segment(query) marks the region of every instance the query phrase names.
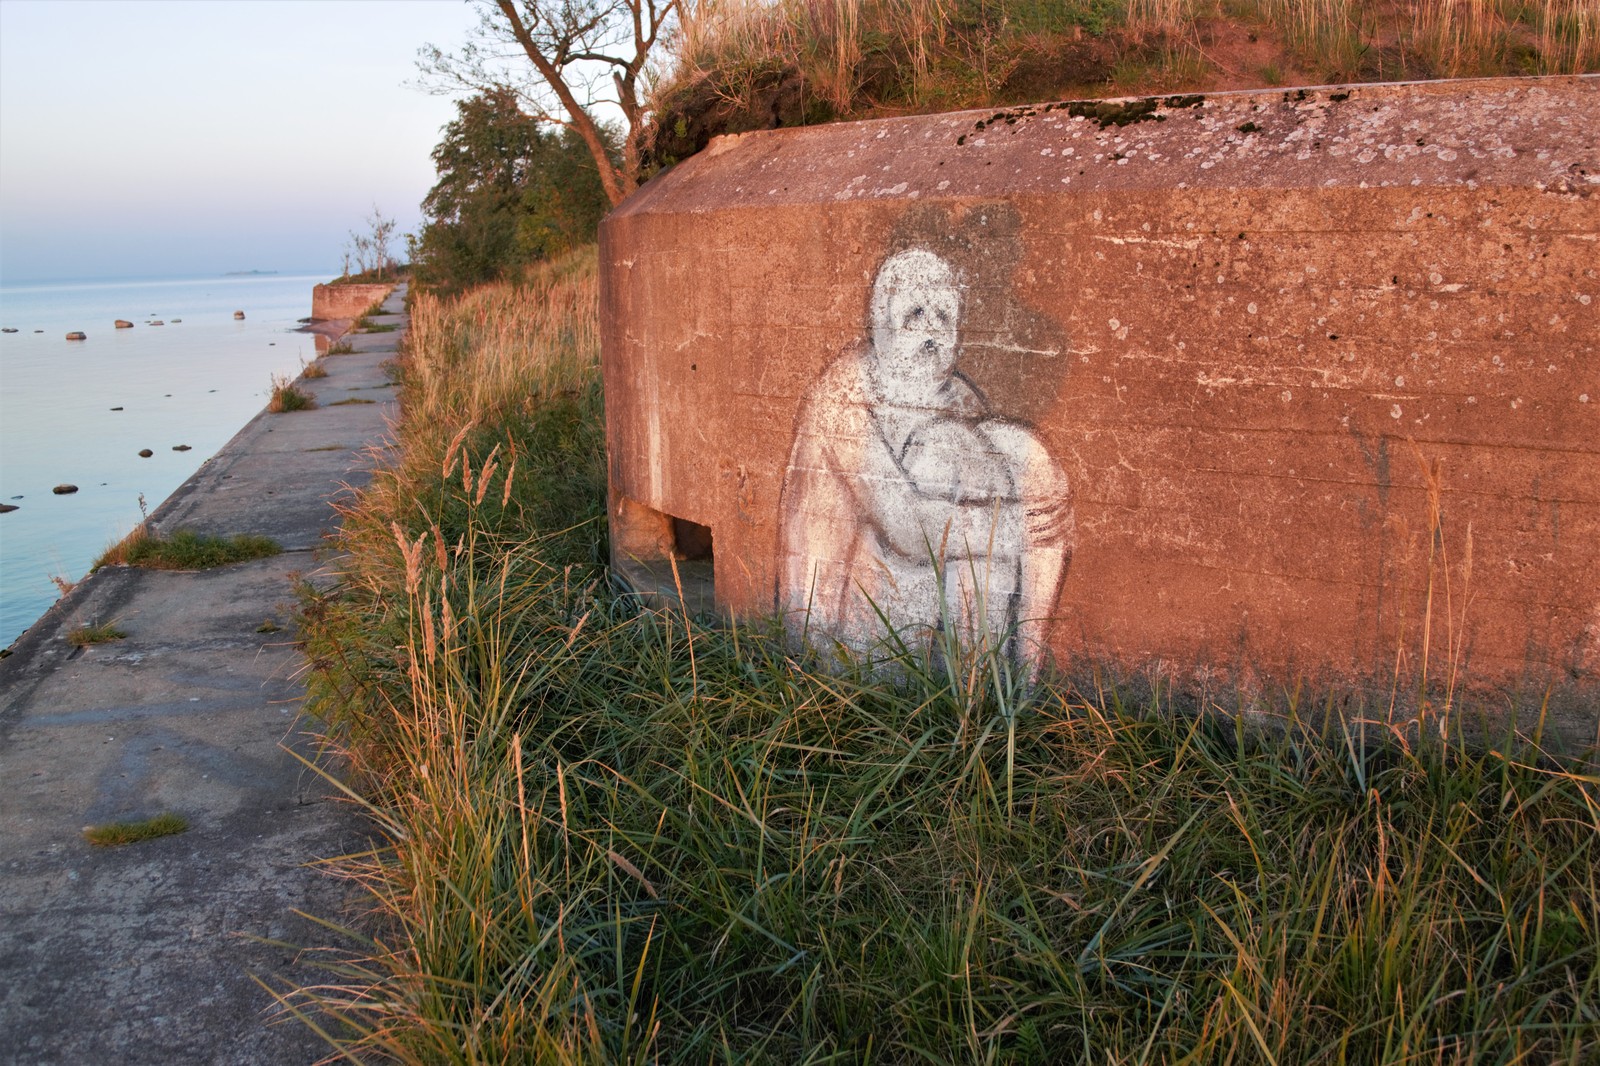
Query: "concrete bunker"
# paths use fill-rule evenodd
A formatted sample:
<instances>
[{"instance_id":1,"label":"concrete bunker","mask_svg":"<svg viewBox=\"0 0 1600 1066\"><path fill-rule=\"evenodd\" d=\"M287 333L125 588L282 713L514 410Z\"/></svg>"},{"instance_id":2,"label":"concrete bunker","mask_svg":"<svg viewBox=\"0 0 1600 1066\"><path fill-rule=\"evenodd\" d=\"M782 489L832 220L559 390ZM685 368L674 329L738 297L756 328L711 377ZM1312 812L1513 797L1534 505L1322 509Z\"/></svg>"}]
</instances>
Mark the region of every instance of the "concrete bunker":
<instances>
[{"instance_id":1,"label":"concrete bunker","mask_svg":"<svg viewBox=\"0 0 1600 1066\"><path fill-rule=\"evenodd\" d=\"M728 137L644 188L602 225L603 346L615 561L704 562L716 612L749 618L776 614L852 645L869 641L870 604L888 600L912 630L956 623L1007 627L1015 654L1069 672L1143 678L1226 701L1326 685L1361 687L1412 709L1472 695L1490 712L1548 706L1569 741L1594 742L1600 680L1600 308L1600 78L1585 76L1254 92L916 117ZM714 530L715 553L691 561L671 518ZM922 330L930 361L912 373L888 331ZM931 587L922 559L971 574L965 585ZM909 325L914 312L950 325Z\"/></svg>"}]
</instances>

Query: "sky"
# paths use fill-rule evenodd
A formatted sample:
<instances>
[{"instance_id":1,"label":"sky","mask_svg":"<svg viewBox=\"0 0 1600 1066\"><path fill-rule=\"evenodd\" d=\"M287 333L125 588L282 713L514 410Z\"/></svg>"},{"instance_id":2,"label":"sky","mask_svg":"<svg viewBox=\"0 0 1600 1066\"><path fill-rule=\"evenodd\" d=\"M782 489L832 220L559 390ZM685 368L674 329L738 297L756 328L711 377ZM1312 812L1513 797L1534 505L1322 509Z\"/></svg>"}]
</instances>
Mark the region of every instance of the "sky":
<instances>
[{"instance_id":1,"label":"sky","mask_svg":"<svg viewBox=\"0 0 1600 1066\"><path fill-rule=\"evenodd\" d=\"M416 51L427 42L454 49L478 21L475 8L458 0L0 0L0 283L87 278L163 276L249 270L337 274L343 245L376 207L405 234L421 227L419 203L436 179L430 153L455 111L453 99L417 89Z\"/></svg>"}]
</instances>

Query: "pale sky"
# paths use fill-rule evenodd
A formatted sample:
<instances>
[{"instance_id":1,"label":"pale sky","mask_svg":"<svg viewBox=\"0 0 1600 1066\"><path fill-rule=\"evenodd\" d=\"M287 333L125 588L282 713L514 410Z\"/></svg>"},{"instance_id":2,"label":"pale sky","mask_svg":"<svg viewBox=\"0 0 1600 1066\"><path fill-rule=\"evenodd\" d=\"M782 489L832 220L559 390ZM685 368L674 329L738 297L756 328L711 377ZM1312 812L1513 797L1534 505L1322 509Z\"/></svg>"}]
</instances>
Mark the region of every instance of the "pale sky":
<instances>
[{"instance_id":1,"label":"pale sky","mask_svg":"<svg viewBox=\"0 0 1600 1066\"><path fill-rule=\"evenodd\" d=\"M406 233L420 227L419 203L435 180L430 152L454 112L452 100L416 89L415 51L426 42L456 48L476 23L476 9L457 0L0 0L0 281L209 273L242 270L338 272L342 244L376 205Z\"/></svg>"}]
</instances>

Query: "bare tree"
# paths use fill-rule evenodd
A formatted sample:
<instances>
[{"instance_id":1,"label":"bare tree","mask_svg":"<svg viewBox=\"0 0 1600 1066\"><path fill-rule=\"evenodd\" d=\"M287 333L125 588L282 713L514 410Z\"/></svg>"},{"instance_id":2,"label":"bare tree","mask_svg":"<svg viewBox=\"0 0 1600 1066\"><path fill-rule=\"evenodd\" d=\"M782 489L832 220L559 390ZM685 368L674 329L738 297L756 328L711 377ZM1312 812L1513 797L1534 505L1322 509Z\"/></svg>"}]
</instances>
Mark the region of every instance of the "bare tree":
<instances>
[{"instance_id":1,"label":"bare tree","mask_svg":"<svg viewBox=\"0 0 1600 1066\"><path fill-rule=\"evenodd\" d=\"M345 277L351 277L350 266L352 258L355 262L356 276L364 273L366 269L366 238L352 230L343 247L343 254L345 266Z\"/></svg>"},{"instance_id":2,"label":"bare tree","mask_svg":"<svg viewBox=\"0 0 1600 1066\"><path fill-rule=\"evenodd\" d=\"M395 219L385 219L378 207L374 205L372 215L364 221L367 228L365 232L349 231L349 238L344 247L344 264L345 276L349 276L350 259L354 256L358 275L365 275L369 269L375 270L380 281L390 263L389 246L396 224Z\"/></svg>"},{"instance_id":3,"label":"bare tree","mask_svg":"<svg viewBox=\"0 0 1600 1066\"><path fill-rule=\"evenodd\" d=\"M368 239L370 249L373 255L375 267L380 281L390 264L389 246L397 222L391 218L384 218L378 207L374 205L372 215L366 221L369 228Z\"/></svg>"},{"instance_id":4,"label":"bare tree","mask_svg":"<svg viewBox=\"0 0 1600 1066\"><path fill-rule=\"evenodd\" d=\"M480 0L480 21L470 40L453 54L431 44L419 50L418 62L426 85L446 91L480 92L500 86L513 87L536 119L574 130L593 155L607 197L614 206L636 188L644 110L641 92L648 63L688 0ZM615 159L596 108L615 106L623 116L621 161Z\"/></svg>"}]
</instances>

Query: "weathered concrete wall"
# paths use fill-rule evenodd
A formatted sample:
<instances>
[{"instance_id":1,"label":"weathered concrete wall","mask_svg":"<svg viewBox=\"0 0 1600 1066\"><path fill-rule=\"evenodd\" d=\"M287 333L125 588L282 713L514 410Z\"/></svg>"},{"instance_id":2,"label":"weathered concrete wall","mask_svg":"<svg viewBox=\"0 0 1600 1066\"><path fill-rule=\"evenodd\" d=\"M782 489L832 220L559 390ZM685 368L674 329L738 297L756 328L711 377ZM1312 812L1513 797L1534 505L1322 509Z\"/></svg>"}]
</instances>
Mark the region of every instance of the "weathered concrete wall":
<instances>
[{"instance_id":1,"label":"weathered concrete wall","mask_svg":"<svg viewBox=\"0 0 1600 1066\"><path fill-rule=\"evenodd\" d=\"M1431 688L1535 702L1549 689L1573 737L1594 739L1600 654L1600 79L1590 77L1347 87L909 118L728 137L637 193L602 226L603 346L617 560L673 554L674 529L710 527L716 605L741 616L784 612L859 645L871 620L863 591L901 623L1018 623L1068 671L1091 665L1146 672L1186 688L1254 693L1305 682L1413 688L1425 669ZM929 554L968 577L933 585Z\"/></svg>"},{"instance_id":2,"label":"weathered concrete wall","mask_svg":"<svg viewBox=\"0 0 1600 1066\"><path fill-rule=\"evenodd\" d=\"M373 305L382 301L395 287L395 283L374 283L370 284L318 284L313 287L312 318L318 320L349 319L358 317Z\"/></svg>"}]
</instances>

